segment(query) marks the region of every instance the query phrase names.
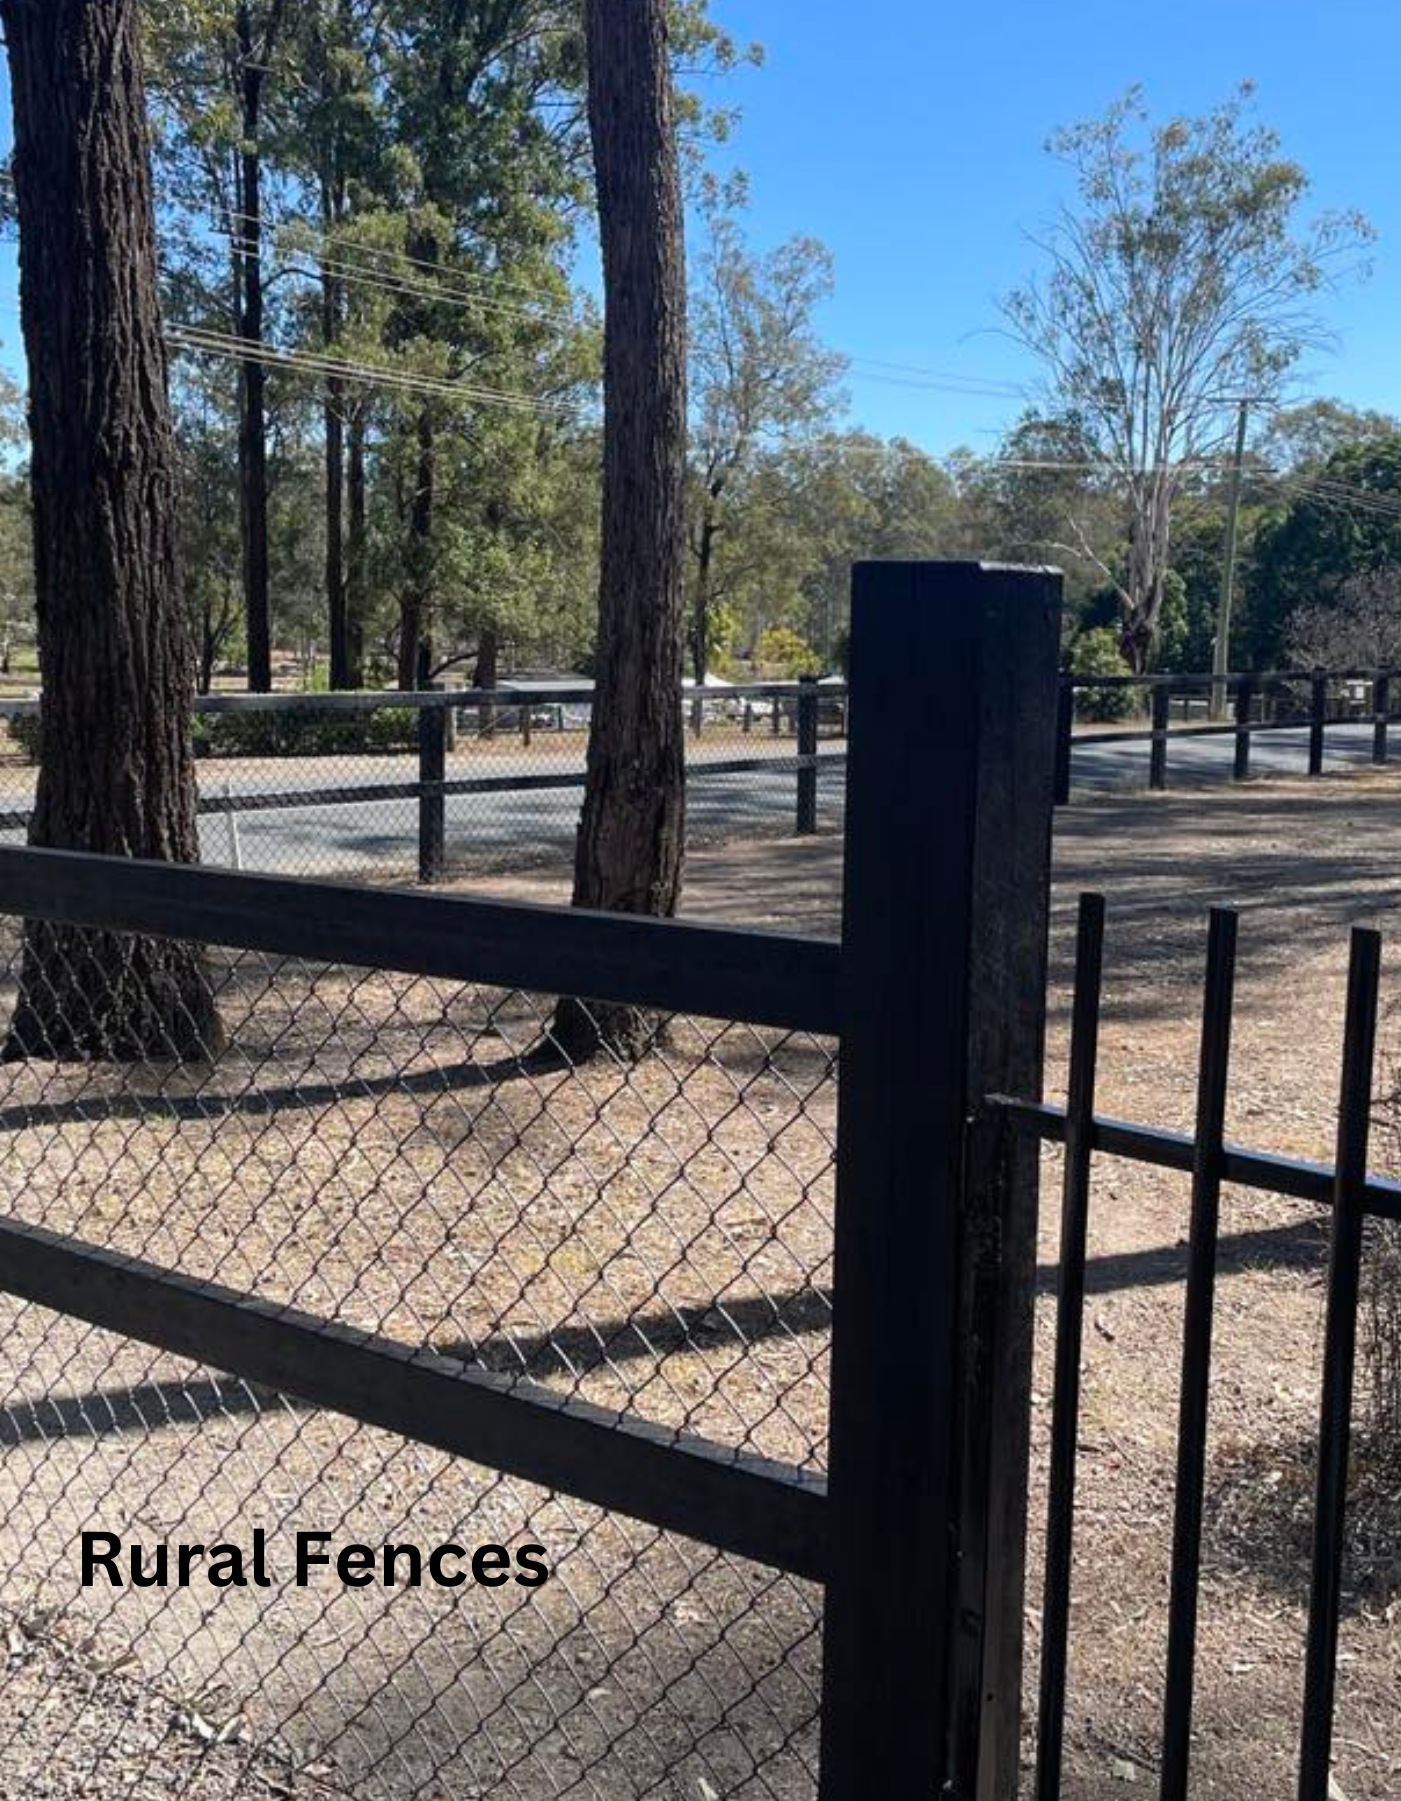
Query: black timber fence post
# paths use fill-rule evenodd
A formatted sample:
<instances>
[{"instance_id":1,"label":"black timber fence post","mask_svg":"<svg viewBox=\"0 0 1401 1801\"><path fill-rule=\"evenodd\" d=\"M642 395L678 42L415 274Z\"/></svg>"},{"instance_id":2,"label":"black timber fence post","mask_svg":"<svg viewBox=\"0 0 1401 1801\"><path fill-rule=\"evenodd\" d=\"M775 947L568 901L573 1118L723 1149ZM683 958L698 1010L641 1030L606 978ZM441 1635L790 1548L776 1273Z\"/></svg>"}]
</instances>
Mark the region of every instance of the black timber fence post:
<instances>
[{"instance_id":1,"label":"black timber fence post","mask_svg":"<svg viewBox=\"0 0 1401 1801\"><path fill-rule=\"evenodd\" d=\"M1254 694L1254 681L1248 676L1243 676L1236 687L1234 707L1235 730L1234 745L1233 780L1245 780L1249 777L1250 763L1251 717Z\"/></svg>"},{"instance_id":2,"label":"black timber fence post","mask_svg":"<svg viewBox=\"0 0 1401 1801\"><path fill-rule=\"evenodd\" d=\"M419 833L418 878L421 883L430 884L443 878L446 859L445 796L447 733L447 708L445 703L421 705L418 711L417 732L418 743ZM421 648L419 664L419 688L428 688L427 660Z\"/></svg>"},{"instance_id":3,"label":"black timber fence post","mask_svg":"<svg viewBox=\"0 0 1401 1801\"><path fill-rule=\"evenodd\" d=\"M1380 671L1374 678L1372 688L1374 721L1372 758L1373 764L1385 764L1388 760L1388 727L1390 711L1390 675Z\"/></svg>"},{"instance_id":4,"label":"black timber fence post","mask_svg":"<svg viewBox=\"0 0 1401 1801\"><path fill-rule=\"evenodd\" d=\"M1326 716L1328 685L1327 677L1317 673L1311 678L1308 772L1311 777L1322 774L1324 758L1324 739Z\"/></svg>"},{"instance_id":5,"label":"black timber fence post","mask_svg":"<svg viewBox=\"0 0 1401 1801\"><path fill-rule=\"evenodd\" d=\"M1154 683L1151 693L1151 729L1149 783L1152 790L1164 790L1167 785L1167 763L1171 692L1167 682Z\"/></svg>"},{"instance_id":6,"label":"black timber fence post","mask_svg":"<svg viewBox=\"0 0 1401 1801\"><path fill-rule=\"evenodd\" d=\"M1040 1094L1061 581L1056 573L953 563L863 563L855 569L852 624L853 724L848 758L831 1414L830 1547L824 1628L821 1801L1013 1795L1018 1775L1026 1502L1036 1227L1036 1151L980 1116L986 1093ZM916 717L905 704L909 669L938 668L947 675L944 706Z\"/></svg>"},{"instance_id":7,"label":"black timber fence post","mask_svg":"<svg viewBox=\"0 0 1401 1801\"><path fill-rule=\"evenodd\" d=\"M1071 765L1073 732L1075 713L1075 689L1073 679L1062 675L1059 686L1054 787L1054 801L1057 806L1069 804L1071 796Z\"/></svg>"},{"instance_id":8,"label":"black timber fence post","mask_svg":"<svg viewBox=\"0 0 1401 1801\"><path fill-rule=\"evenodd\" d=\"M818 687L816 677L809 675L800 678L797 706L797 752L799 759L815 759L818 751ZM797 835L811 835L817 831L817 790L818 772L814 762L800 761L797 774L796 815L795 828Z\"/></svg>"}]
</instances>

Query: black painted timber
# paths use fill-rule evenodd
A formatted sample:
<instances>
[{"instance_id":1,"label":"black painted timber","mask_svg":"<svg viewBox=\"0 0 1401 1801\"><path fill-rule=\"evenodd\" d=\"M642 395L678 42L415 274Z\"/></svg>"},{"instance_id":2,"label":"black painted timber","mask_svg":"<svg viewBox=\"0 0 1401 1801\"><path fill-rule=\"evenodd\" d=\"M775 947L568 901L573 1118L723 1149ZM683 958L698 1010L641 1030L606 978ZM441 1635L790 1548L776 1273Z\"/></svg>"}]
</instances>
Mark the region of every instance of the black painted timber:
<instances>
[{"instance_id":1,"label":"black painted timber","mask_svg":"<svg viewBox=\"0 0 1401 1801\"><path fill-rule=\"evenodd\" d=\"M679 921L403 890L383 890L61 850L0 846L0 912L13 916L158 936L550 994L565 992L672 1012L830 1034L837 1032L839 946L825 940Z\"/></svg>"},{"instance_id":2,"label":"black painted timber","mask_svg":"<svg viewBox=\"0 0 1401 1801\"><path fill-rule=\"evenodd\" d=\"M1255 1151L1227 1140L1221 1150L1221 1182L1329 1207L1335 1202L1336 1170L1332 1164ZM1195 1168L1194 1136L1098 1114L1093 1123L1092 1142L1094 1151L1188 1174ZM1064 1106L992 1094L985 1105L1002 1113L1017 1127L1046 1143L1063 1143L1066 1135L1066 1115ZM1358 1188L1364 1210L1372 1217L1401 1221L1401 1181L1371 1175Z\"/></svg>"},{"instance_id":3,"label":"black painted timber","mask_svg":"<svg viewBox=\"0 0 1401 1801\"><path fill-rule=\"evenodd\" d=\"M797 710L797 735L798 765L795 826L795 835L811 835L817 831L817 777L819 693L816 677L801 678Z\"/></svg>"},{"instance_id":4,"label":"black painted timber","mask_svg":"<svg viewBox=\"0 0 1401 1801\"><path fill-rule=\"evenodd\" d=\"M1076 1479L1081 1405L1081 1374L1095 1092L1101 1008L1105 904L1102 895L1083 894L1079 902L1062 1195L1042 1618L1042 1644L1034 1790L1035 1801L1056 1801L1061 1793L1072 1590Z\"/></svg>"},{"instance_id":5,"label":"black painted timber","mask_svg":"<svg viewBox=\"0 0 1401 1801\"><path fill-rule=\"evenodd\" d=\"M518 1381L118 1255L13 1220L0 1220L0 1288L18 1297L258 1384L645 1522L802 1576L819 1579L825 1570L825 1491L821 1478Z\"/></svg>"},{"instance_id":6,"label":"black painted timber","mask_svg":"<svg viewBox=\"0 0 1401 1801\"><path fill-rule=\"evenodd\" d=\"M1044 995L1044 893L1050 843L1059 577L969 564L863 563L854 572L851 660L856 701L849 748L841 995L843 1074L838 1096L830 1462L831 1554L824 1621L820 1801L974 1793L1000 1736L1016 1743L1017 1680L1000 1627L1012 1597L1021 1627L1020 1550L1025 1471L1012 1468L1026 1332L1008 1302L1035 1247L1013 1243L1035 1214L1033 1157L1030 1193L1019 1188L1013 1205L992 1162L968 1153L968 1117L987 1088L1028 1079L1037 1060ZM916 718L906 703L910 670L938 669L941 704ZM1004 1313L969 1335L969 1304L993 1294ZM873 1556L900 1545L899 1577L873 1581ZM1008 1233L998 1260L988 1258L1000 1229ZM996 1669L988 1637L996 1621ZM996 1691L983 1707L985 1676Z\"/></svg>"},{"instance_id":7,"label":"black painted timber","mask_svg":"<svg viewBox=\"0 0 1401 1801\"><path fill-rule=\"evenodd\" d=\"M443 785L445 779L448 718L446 706L420 709L417 723L420 795L418 805L418 880L428 885L442 878L446 860L446 818Z\"/></svg>"}]
</instances>

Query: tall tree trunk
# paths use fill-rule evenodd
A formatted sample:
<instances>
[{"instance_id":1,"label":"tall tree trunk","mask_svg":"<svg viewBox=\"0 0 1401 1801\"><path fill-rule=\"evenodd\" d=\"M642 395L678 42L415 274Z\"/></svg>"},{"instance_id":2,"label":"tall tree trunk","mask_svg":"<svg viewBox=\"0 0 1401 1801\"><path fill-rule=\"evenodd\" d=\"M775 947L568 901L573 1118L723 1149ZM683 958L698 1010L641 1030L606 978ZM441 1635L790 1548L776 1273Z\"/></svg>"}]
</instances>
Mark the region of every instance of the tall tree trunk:
<instances>
[{"instance_id":1,"label":"tall tree trunk","mask_svg":"<svg viewBox=\"0 0 1401 1801\"><path fill-rule=\"evenodd\" d=\"M240 515L249 691L268 692L272 685L266 403L266 368L256 355L245 355L239 362L239 440ZM239 0L235 23L239 59L238 80L242 144L238 155L235 188L239 216L233 221L239 279L236 312L236 332L242 343L260 347L264 334L261 161L257 145L267 46L262 49L255 43L250 5Z\"/></svg>"},{"instance_id":2,"label":"tall tree trunk","mask_svg":"<svg viewBox=\"0 0 1401 1801\"><path fill-rule=\"evenodd\" d=\"M692 611L692 644L694 677L697 684L704 684L708 671L710 609L715 543L717 528L711 503L707 500L702 517L696 551L695 590Z\"/></svg>"},{"instance_id":3,"label":"tall tree trunk","mask_svg":"<svg viewBox=\"0 0 1401 1801\"><path fill-rule=\"evenodd\" d=\"M1130 522L1127 562L1126 603L1120 633L1121 651L1133 674L1145 674L1150 669L1160 627L1170 556L1171 490L1156 476L1150 492L1135 506Z\"/></svg>"},{"instance_id":4,"label":"tall tree trunk","mask_svg":"<svg viewBox=\"0 0 1401 1801\"><path fill-rule=\"evenodd\" d=\"M362 401L351 407L347 437L347 523L345 577L345 671L347 688L357 689L364 687L364 628L366 605L367 491L365 458L368 409Z\"/></svg>"},{"instance_id":5,"label":"tall tree trunk","mask_svg":"<svg viewBox=\"0 0 1401 1801\"><path fill-rule=\"evenodd\" d=\"M344 382L338 377L329 377L326 383L323 412L324 422L325 546L324 577L327 606L329 661L329 685L333 690L351 687L348 650L344 534L345 461L344 452Z\"/></svg>"},{"instance_id":6,"label":"tall tree trunk","mask_svg":"<svg viewBox=\"0 0 1401 1801\"><path fill-rule=\"evenodd\" d=\"M409 532L406 585L402 593L397 685L404 691L418 687L421 654L429 639L433 605L433 549L432 545L435 479L435 428L430 409L425 405L417 417L417 466L408 520Z\"/></svg>"},{"instance_id":7,"label":"tall tree trunk","mask_svg":"<svg viewBox=\"0 0 1401 1801\"><path fill-rule=\"evenodd\" d=\"M494 691L498 685L500 641L497 630L485 626L480 632L473 674L473 687L483 691ZM488 739L494 738L497 722L497 707L489 703L479 710L481 736Z\"/></svg>"},{"instance_id":8,"label":"tall tree trunk","mask_svg":"<svg viewBox=\"0 0 1401 1801\"><path fill-rule=\"evenodd\" d=\"M206 597L201 607L198 658L197 685L199 694L206 695L211 692L217 649L217 637L210 602Z\"/></svg>"},{"instance_id":9,"label":"tall tree trunk","mask_svg":"<svg viewBox=\"0 0 1401 1801\"><path fill-rule=\"evenodd\" d=\"M473 675L473 686L480 690L494 690L498 684L500 643L498 633L492 628L483 628L480 634Z\"/></svg>"},{"instance_id":10,"label":"tall tree trunk","mask_svg":"<svg viewBox=\"0 0 1401 1801\"><path fill-rule=\"evenodd\" d=\"M330 688L339 690L354 687L348 634L344 536L346 395L344 379L333 376L326 378L323 403L325 540L324 581L326 595ZM346 187L338 151L333 158L334 165L323 181L321 196L323 228L328 246L334 246L334 231L345 215ZM343 302L342 282L323 264L321 275L323 349L332 354L341 330Z\"/></svg>"},{"instance_id":11,"label":"tall tree trunk","mask_svg":"<svg viewBox=\"0 0 1401 1801\"><path fill-rule=\"evenodd\" d=\"M0 0L10 65L15 135L14 172L21 241L21 311L29 368L36 597L42 689L40 767L30 843L138 857L194 862L198 848L190 723L195 658L183 607L177 546L176 463L158 299L149 147L136 30L136 0ZM194 946L29 922L18 994L4 1057L135 1059L201 1057L218 1049L219 1024L203 952Z\"/></svg>"},{"instance_id":12,"label":"tall tree trunk","mask_svg":"<svg viewBox=\"0 0 1401 1801\"><path fill-rule=\"evenodd\" d=\"M586 0L588 106L601 233L605 298L604 384L605 412L599 629L584 803L578 835L573 898L575 905L661 915L674 914L681 892L684 833L684 742L681 702L684 649L686 362L683 220L664 0ZM650 1039L650 1022L630 1008L591 1007L566 997L556 1009L553 1035L570 1057L592 1056L603 1044L623 1055L640 1055Z\"/></svg>"}]
</instances>

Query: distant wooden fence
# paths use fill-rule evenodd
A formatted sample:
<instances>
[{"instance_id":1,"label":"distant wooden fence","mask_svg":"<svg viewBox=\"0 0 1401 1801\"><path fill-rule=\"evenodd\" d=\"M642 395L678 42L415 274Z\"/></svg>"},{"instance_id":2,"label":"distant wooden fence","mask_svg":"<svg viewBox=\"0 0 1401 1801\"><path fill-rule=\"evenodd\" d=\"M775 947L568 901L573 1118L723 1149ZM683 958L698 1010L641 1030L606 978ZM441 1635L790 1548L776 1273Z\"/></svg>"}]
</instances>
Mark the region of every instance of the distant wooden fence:
<instances>
[{"instance_id":1,"label":"distant wooden fence","mask_svg":"<svg viewBox=\"0 0 1401 1801\"><path fill-rule=\"evenodd\" d=\"M298 785L201 793L197 804L200 815L234 818L246 814L416 801L418 809L418 880L432 884L448 872L447 800L452 797L523 794L584 788L584 768L519 770L494 775L448 776L448 754L465 728L475 739L497 741L515 735L528 752L541 732L564 734L569 716L579 716L577 730L586 729L593 688L552 684L495 689L205 695L194 700L196 717L366 718L403 711L418 714L412 737L418 764L415 780L346 781L332 785ZM705 778L793 776L792 830L802 836L818 830L819 738L846 735L847 684L804 678L798 681L683 688L682 703L694 741L721 734L792 739L792 755L773 749L754 756L696 758L693 767ZM0 700L0 719L36 718L39 700ZM29 806L0 808L0 831L25 830L30 817ZM304 753L348 759L394 754L370 747ZM301 753L248 750L247 755L296 764Z\"/></svg>"},{"instance_id":2,"label":"distant wooden fence","mask_svg":"<svg viewBox=\"0 0 1401 1801\"><path fill-rule=\"evenodd\" d=\"M1097 746L1146 742L1150 746L1148 786L1159 791L1169 786L1169 743L1229 735L1235 741L1230 779L1243 781L1251 775L1251 740L1256 734L1308 728L1306 770L1311 777L1323 774L1327 727L1339 724L1370 724L1372 731L1371 761L1380 765L1389 761L1389 726L1393 719L1392 687L1401 670L1391 668L1249 672L1214 676L1206 673L1097 676L1062 674L1058 720L1055 792L1058 806L1071 798L1071 761L1075 743ZM1149 699L1150 725L1076 734L1077 701L1084 694L1143 691ZM1189 715L1194 701L1207 706L1214 691L1223 692L1230 719L1194 722ZM1175 702L1187 716L1174 725L1172 713Z\"/></svg>"}]
</instances>

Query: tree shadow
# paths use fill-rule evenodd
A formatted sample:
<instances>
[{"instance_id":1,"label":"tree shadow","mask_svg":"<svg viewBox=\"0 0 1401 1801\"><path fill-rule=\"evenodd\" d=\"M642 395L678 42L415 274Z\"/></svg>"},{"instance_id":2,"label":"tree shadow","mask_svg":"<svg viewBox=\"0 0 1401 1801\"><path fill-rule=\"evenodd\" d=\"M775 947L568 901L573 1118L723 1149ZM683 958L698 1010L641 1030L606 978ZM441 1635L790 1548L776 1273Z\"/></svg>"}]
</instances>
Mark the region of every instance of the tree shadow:
<instances>
[{"instance_id":1,"label":"tree shadow","mask_svg":"<svg viewBox=\"0 0 1401 1801\"><path fill-rule=\"evenodd\" d=\"M76 1123L93 1124L95 1120L141 1120L208 1121L231 1116L264 1116L392 1095L429 1095L495 1089L515 1079L536 1080L542 1076L567 1073L572 1067L561 1052L545 1041L530 1050L484 1063L468 1059L419 1071L311 1082L297 1081L230 1091L201 1086L186 1093L126 1091L79 1094L63 1101L28 1101L0 1109L0 1133Z\"/></svg>"},{"instance_id":2,"label":"tree shadow","mask_svg":"<svg viewBox=\"0 0 1401 1801\"><path fill-rule=\"evenodd\" d=\"M523 1334L493 1333L478 1341L452 1340L432 1347L436 1354L473 1367L532 1381L576 1380L606 1365L753 1345L780 1335L796 1338L826 1333L831 1328L833 1297L829 1286L810 1284L778 1294L720 1299L681 1309L659 1304L648 1311ZM281 1406L300 1408L299 1401L236 1379L210 1376L190 1380L166 1379L33 1400L19 1397L0 1407L0 1449L60 1436L103 1437L124 1431L202 1424L215 1417L266 1412ZM1308 1218L1283 1226L1223 1236L1217 1249L1221 1273L1264 1267L1314 1268L1323 1260L1327 1240L1320 1220ZM1085 1274L1088 1295L1181 1282L1185 1266L1185 1248L1176 1245L1091 1257ZM1037 1269L1037 1292L1054 1294L1059 1268L1047 1262Z\"/></svg>"}]
</instances>

